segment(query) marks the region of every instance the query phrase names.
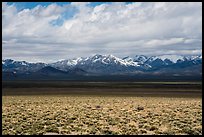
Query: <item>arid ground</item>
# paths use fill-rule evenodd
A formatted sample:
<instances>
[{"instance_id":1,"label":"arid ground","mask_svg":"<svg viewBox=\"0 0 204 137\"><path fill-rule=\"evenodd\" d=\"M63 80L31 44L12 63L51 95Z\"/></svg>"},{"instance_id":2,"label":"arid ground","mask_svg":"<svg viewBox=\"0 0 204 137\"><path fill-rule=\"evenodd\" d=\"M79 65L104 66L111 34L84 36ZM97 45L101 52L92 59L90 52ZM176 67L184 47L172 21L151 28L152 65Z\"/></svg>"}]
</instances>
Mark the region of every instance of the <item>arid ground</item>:
<instances>
[{"instance_id":1,"label":"arid ground","mask_svg":"<svg viewBox=\"0 0 204 137\"><path fill-rule=\"evenodd\" d=\"M101 135L108 134L132 135L145 134L166 134L170 135L179 134L202 135L202 84L182 83L163 83L158 86L152 83L148 83L149 86L138 84L128 84L120 83L119 86L106 86L80 87L72 87L74 86L60 88L48 87L39 87L35 86L25 87L3 87L2 105L2 135L14 135L53 134L75 134L79 135L90 134L97 134Z\"/></svg>"}]
</instances>

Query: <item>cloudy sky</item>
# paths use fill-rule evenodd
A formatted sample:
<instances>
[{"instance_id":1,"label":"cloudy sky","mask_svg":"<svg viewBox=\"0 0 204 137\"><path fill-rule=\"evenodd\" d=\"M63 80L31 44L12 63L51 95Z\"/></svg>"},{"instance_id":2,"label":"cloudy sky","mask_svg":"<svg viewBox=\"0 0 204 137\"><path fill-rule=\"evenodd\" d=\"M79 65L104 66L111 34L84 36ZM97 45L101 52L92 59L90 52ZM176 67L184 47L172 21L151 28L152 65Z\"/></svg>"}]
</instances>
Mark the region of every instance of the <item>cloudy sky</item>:
<instances>
[{"instance_id":1,"label":"cloudy sky","mask_svg":"<svg viewBox=\"0 0 204 137\"><path fill-rule=\"evenodd\" d=\"M40 2L17 2L15 3L2 3L2 49L3 59L9 58L17 60L23 60L33 62L51 62L63 59L78 57L83 57L90 56L94 54L111 54L119 57L139 55L160 55L167 54L190 55L197 55L202 53L202 3L197 2L177 3L152 3L148 2L142 3L138 2L126 3L119 2L93 3L75 2L71 3L65 2L54 3L48 2L44 3Z\"/></svg>"}]
</instances>

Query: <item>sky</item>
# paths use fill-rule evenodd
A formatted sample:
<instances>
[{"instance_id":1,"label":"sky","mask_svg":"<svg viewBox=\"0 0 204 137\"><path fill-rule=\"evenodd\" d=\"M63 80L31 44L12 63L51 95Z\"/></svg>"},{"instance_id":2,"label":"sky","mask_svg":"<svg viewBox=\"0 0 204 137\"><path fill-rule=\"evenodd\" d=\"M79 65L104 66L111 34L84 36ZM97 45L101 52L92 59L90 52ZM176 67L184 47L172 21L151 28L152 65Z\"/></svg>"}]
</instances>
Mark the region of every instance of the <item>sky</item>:
<instances>
[{"instance_id":1,"label":"sky","mask_svg":"<svg viewBox=\"0 0 204 137\"><path fill-rule=\"evenodd\" d=\"M140 55L152 56L168 54L169 55L197 55L202 54L202 3L200 2L142 2L68 2L7 2L2 2L2 55L3 59L25 60L31 62L54 62L58 60L67 59L78 57L87 57L96 54L111 54L117 57L120 57Z\"/></svg>"}]
</instances>

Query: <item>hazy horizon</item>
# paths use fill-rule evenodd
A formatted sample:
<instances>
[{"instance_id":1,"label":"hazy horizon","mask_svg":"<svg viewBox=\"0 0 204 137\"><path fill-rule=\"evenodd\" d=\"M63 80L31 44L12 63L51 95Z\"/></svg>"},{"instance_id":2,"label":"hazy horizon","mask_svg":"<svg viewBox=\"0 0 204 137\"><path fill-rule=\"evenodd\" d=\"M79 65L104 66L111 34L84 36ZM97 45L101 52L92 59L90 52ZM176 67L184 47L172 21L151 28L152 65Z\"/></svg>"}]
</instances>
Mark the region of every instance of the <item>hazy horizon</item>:
<instances>
[{"instance_id":1,"label":"hazy horizon","mask_svg":"<svg viewBox=\"0 0 204 137\"><path fill-rule=\"evenodd\" d=\"M91 57L97 55L101 55L106 56L111 55L113 54L101 54L95 53L97 54L92 54L88 56L81 56L77 57L67 58L59 59L47 62L38 61L34 61L20 60L16 60L12 58L4 58L1 60L5 60L10 59L16 61L25 61L31 63L39 63L37 62L41 63L39 62L46 63L52 63L63 60L69 60L70 58L70 60L78 58L84 58ZM134 58L136 56L141 56L152 57L154 56L146 55L136 55L134 56L125 56L121 57L115 56L116 57L122 59L126 57ZM179 55L177 56L182 56L186 57L191 56L202 56L202 54L199 54L195 55ZM156 56L173 56L175 55L176 56L178 55L172 54L163 54L159 55Z\"/></svg>"}]
</instances>

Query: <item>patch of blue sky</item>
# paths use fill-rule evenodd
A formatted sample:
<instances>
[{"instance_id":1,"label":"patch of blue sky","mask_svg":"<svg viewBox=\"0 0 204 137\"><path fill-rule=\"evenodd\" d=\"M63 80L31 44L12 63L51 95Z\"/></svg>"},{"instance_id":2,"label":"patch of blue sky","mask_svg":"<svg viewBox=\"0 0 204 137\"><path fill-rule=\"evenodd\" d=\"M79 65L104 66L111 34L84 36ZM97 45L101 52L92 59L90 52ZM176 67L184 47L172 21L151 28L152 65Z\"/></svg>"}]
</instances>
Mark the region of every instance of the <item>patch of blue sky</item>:
<instances>
[{"instance_id":1,"label":"patch of blue sky","mask_svg":"<svg viewBox=\"0 0 204 137\"><path fill-rule=\"evenodd\" d=\"M74 7L69 7L71 8L67 8L64 12L62 12L60 17L57 19L50 22L50 24L52 24L54 26L59 26L63 25L64 21L65 21L74 17L75 13L79 12L78 11L78 9Z\"/></svg>"},{"instance_id":2,"label":"patch of blue sky","mask_svg":"<svg viewBox=\"0 0 204 137\"><path fill-rule=\"evenodd\" d=\"M74 16L74 12L76 11L69 11L71 12L67 11L65 12L63 12L59 18L50 22L50 24L52 24L54 26L62 26L64 22L65 21L73 17Z\"/></svg>"},{"instance_id":3,"label":"patch of blue sky","mask_svg":"<svg viewBox=\"0 0 204 137\"><path fill-rule=\"evenodd\" d=\"M37 6L38 5L45 6L46 7L51 4L55 3L61 6L65 5L66 4L70 4L70 2L7 2L8 5L10 5L14 4L17 8L18 10L27 9L31 9Z\"/></svg>"},{"instance_id":4,"label":"patch of blue sky","mask_svg":"<svg viewBox=\"0 0 204 137\"><path fill-rule=\"evenodd\" d=\"M60 18L57 19L50 22L49 23L54 26L62 26L64 22L64 19L60 17Z\"/></svg>"},{"instance_id":5,"label":"patch of blue sky","mask_svg":"<svg viewBox=\"0 0 204 137\"><path fill-rule=\"evenodd\" d=\"M70 2L7 2L8 5L10 5L14 4L17 8L19 10L27 9L31 9L37 6L38 5L44 6L46 7L51 4L56 3L58 5L62 6L68 4L70 4ZM91 2L89 5L93 7L97 6L98 5L105 4L103 3L110 4L113 2ZM124 2L127 4L133 3L131 2Z\"/></svg>"},{"instance_id":6,"label":"patch of blue sky","mask_svg":"<svg viewBox=\"0 0 204 137\"><path fill-rule=\"evenodd\" d=\"M38 5L40 5L44 7L44 6L46 7L51 4L56 3L58 5L62 6L68 4L70 4L70 2L7 2L8 5L15 5L17 8L17 10L30 9L31 9L37 6ZM91 2L89 5L94 7L101 4L106 3L112 3L110 2Z\"/></svg>"}]
</instances>

